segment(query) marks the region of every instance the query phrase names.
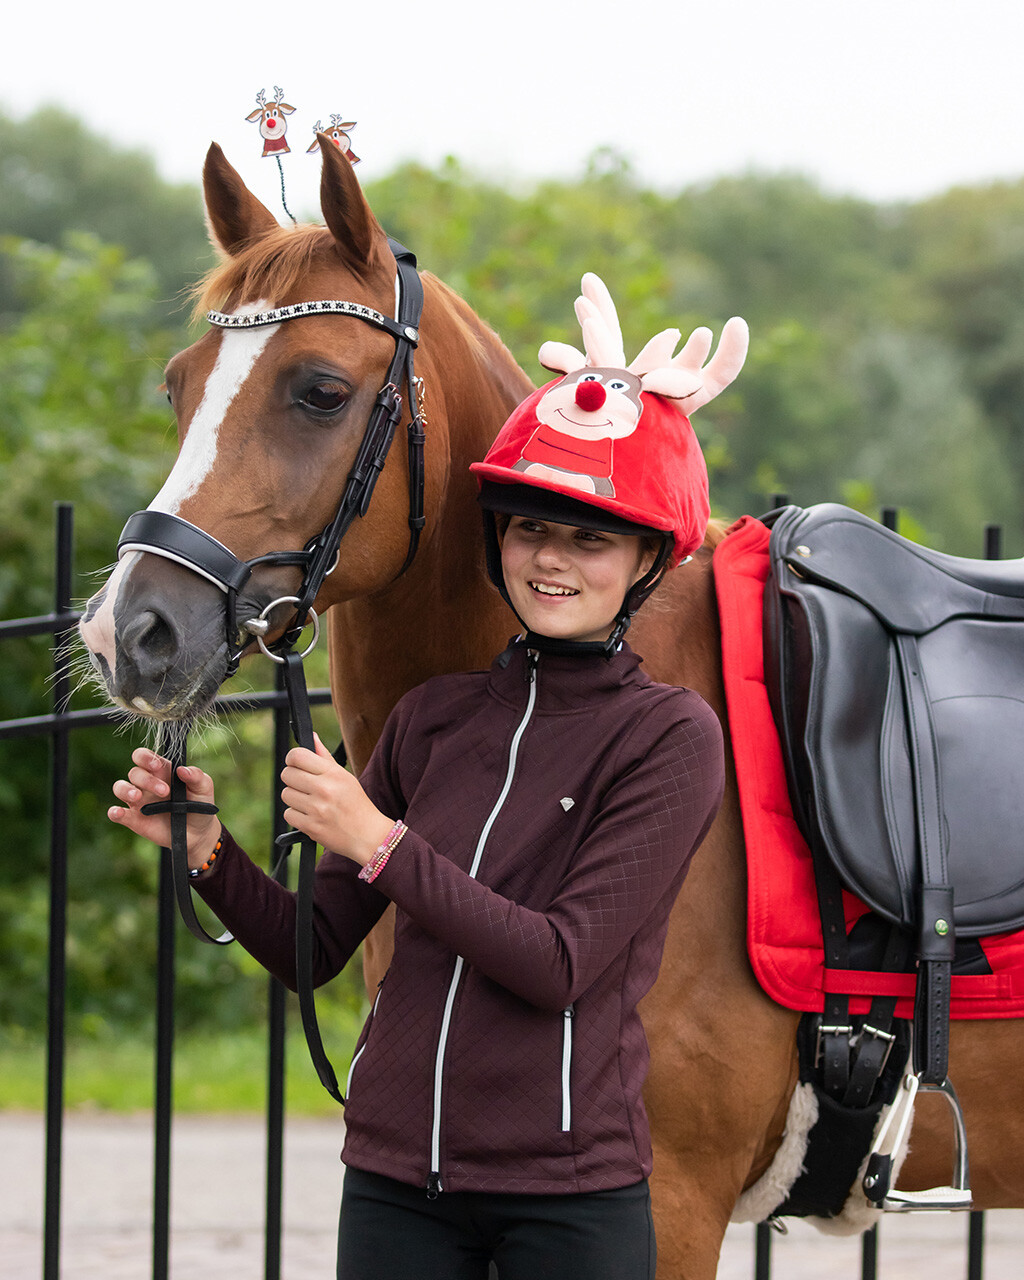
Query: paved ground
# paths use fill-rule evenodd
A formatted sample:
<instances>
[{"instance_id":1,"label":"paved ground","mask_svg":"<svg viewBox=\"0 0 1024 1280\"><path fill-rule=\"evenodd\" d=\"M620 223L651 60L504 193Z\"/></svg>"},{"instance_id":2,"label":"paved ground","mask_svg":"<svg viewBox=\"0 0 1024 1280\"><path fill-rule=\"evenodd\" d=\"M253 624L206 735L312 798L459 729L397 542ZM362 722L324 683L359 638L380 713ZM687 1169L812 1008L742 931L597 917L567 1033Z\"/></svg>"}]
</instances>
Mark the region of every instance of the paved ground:
<instances>
[{"instance_id":1,"label":"paved ground","mask_svg":"<svg viewBox=\"0 0 1024 1280\"><path fill-rule=\"evenodd\" d=\"M174 1280L263 1280L264 1133L260 1122L242 1119L178 1117L174 1123L171 1274ZM65 1126L62 1225L62 1280L148 1280L151 1275L152 1129L149 1117L69 1116ZM333 1280L336 1221L342 1173L339 1158L341 1122L289 1120L286 1131L283 1280ZM0 1276L5 1280L37 1280L41 1275L41 1239L44 1138L39 1116L0 1113ZM958 1280L966 1275L966 1218L959 1215L917 1216L886 1220L879 1250L878 1280ZM860 1280L860 1240L825 1238L802 1223L794 1223L788 1237L774 1236L773 1280ZM1024 1210L987 1215L985 1280L1019 1280L1024 1272ZM754 1273L753 1227L730 1228L719 1269L719 1280L750 1280Z\"/></svg>"}]
</instances>

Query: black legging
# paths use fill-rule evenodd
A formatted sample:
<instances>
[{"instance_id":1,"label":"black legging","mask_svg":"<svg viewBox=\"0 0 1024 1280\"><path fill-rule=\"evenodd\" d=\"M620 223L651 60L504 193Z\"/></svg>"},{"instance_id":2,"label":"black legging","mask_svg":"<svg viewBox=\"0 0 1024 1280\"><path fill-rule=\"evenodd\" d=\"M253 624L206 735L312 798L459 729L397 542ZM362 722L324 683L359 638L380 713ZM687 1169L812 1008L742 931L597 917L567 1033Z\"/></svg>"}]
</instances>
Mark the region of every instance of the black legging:
<instances>
[{"instance_id":1,"label":"black legging","mask_svg":"<svg viewBox=\"0 0 1024 1280\"><path fill-rule=\"evenodd\" d=\"M533 1195L444 1192L432 1201L423 1189L351 1168L345 1174L339 1229L338 1280L487 1280L492 1261L500 1280L654 1280L656 1252L647 1181L612 1191L563 1195Z\"/></svg>"}]
</instances>

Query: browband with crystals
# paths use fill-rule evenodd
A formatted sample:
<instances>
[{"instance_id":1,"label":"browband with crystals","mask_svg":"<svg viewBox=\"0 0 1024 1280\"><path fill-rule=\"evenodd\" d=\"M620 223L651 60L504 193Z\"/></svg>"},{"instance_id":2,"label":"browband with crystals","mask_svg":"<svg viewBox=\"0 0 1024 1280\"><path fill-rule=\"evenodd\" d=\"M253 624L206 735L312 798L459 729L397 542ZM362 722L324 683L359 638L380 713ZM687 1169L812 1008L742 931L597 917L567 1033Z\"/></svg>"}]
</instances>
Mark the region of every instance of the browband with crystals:
<instances>
[{"instance_id":1,"label":"browband with crystals","mask_svg":"<svg viewBox=\"0 0 1024 1280\"><path fill-rule=\"evenodd\" d=\"M321 300L298 303L251 314L229 314L211 310L206 313L207 321L216 326L226 328L253 328L307 315L332 313L355 316L415 345L418 341L418 331L414 326L401 324L377 311L364 305L341 300Z\"/></svg>"}]
</instances>

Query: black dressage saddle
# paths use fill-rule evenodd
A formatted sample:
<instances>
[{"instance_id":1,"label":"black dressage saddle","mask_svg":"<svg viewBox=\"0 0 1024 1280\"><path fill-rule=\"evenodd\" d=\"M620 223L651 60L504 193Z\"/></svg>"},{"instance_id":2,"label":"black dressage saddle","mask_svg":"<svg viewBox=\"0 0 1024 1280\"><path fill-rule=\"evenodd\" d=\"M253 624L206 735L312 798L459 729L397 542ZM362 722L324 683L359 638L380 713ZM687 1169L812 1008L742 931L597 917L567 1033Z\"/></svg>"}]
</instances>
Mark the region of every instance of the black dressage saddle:
<instances>
[{"instance_id":1,"label":"black dressage saddle","mask_svg":"<svg viewBox=\"0 0 1024 1280\"><path fill-rule=\"evenodd\" d=\"M909 937L919 970L914 1028L914 1061L924 1084L944 1081L948 1052L948 999L956 941L1024 927L1024 561L970 560L928 550L844 506L825 504L808 508L786 507L769 515L771 571L765 597L765 679L783 746L794 813L815 858L881 917ZM845 968L841 939L830 961L826 922L826 963Z\"/></svg>"}]
</instances>

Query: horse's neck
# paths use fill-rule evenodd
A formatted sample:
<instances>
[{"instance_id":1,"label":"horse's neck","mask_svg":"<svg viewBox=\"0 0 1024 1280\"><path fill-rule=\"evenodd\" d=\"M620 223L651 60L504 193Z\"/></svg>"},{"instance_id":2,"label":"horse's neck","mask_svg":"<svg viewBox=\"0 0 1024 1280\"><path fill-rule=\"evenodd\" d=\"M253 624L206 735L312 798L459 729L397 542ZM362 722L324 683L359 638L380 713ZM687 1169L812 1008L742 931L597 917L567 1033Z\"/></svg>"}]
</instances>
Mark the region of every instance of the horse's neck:
<instances>
[{"instance_id":1,"label":"horse's neck","mask_svg":"<svg viewBox=\"0 0 1024 1280\"><path fill-rule=\"evenodd\" d=\"M673 570L638 614L629 638L652 678L664 683L692 688L701 694L724 722L725 710L721 666L720 635L711 559L711 546L706 544L695 556L691 563Z\"/></svg>"},{"instance_id":2,"label":"horse's neck","mask_svg":"<svg viewBox=\"0 0 1024 1280\"><path fill-rule=\"evenodd\" d=\"M447 469L439 502L427 513L428 527L411 568L384 592L333 607L330 626L332 693L350 758L358 769L368 756L394 703L406 692L434 674L485 667L513 633L515 620L487 579L484 567L480 510L476 502L476 484L468 470L470 463L481 458L508 414L533 387L494 334L444 288L427 277L423 328L431 335L417 356L417 372L425 379L427 424L426 467Z\"/></svg>"}]
</instances>

